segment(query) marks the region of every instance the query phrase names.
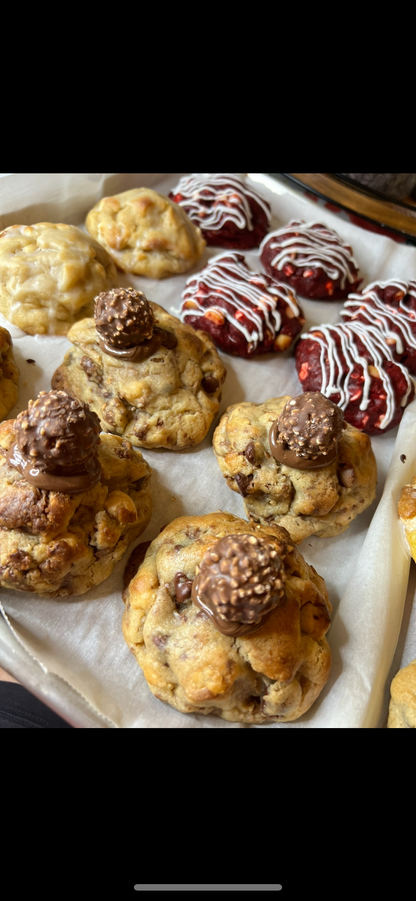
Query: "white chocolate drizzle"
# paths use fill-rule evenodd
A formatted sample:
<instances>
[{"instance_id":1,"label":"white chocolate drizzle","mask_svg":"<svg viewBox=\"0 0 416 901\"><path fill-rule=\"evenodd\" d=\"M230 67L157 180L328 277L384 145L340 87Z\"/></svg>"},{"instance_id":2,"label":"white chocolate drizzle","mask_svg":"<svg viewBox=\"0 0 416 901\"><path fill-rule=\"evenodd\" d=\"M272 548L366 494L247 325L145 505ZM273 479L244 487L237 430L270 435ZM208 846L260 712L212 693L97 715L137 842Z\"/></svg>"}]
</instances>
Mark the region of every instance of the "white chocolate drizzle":
<instances>
[{"instance_id":1,"label":"white chocolate drizzle","mask_svg":"<svg viewBox=\"0 0 416 901\"><path fill-rule=\"evenodd\" d=\"M357 321L346 324L322 324L299 337L303 339L312 339L320 345L320 358L322 381L320 392L329 398L335 394L341 395L338 404L344 411L351 400L348 389L349 381L355 365L358 363L362 368L363 384L362 399L358 409L366 411L370 400L370 388L373 376L370 371L370 366L377 369L385 391L386 412L375 425L381 429L386 429L392 421L396 407L393 382L383 367L386 361L390 361L402 371L407 383L407 390L401 401L401 406L405 407L414 383L407 369L395 360L380 331L376 326L369 326ZM356 338L362 341L372 358L372 363L360 355L356 343ZM334 335L339 337L347 372L341 361ZM325 362L329 363L329 372L327 376Z\"/></svg>"},{"instance_id":2,"label":"white chocolate drizzle","mask_svg":"<svg viewBox=\"0 0 416 901\"><path fill-rule=\"evenodd\" d=\"M228 252L212 257L207 266L199 273L189 278L182 294L183 301L181 306L180 317L183 322L189 315L201 317L212 311L226 319L243 334L249 344L254 350L264 337L264 328L269 329L274 338L281 326L281 316L276 306L279 297L290 309L295 318L303 315L292 288L266 275L250 270L241 254ZM253 325L253 331L249 330L241 320L243 316ZM216 303L219 297L226 302L226 306L221 306ZM192 301L192 306L187 307L188 301ZM209 306L202 305L208 302Z\"/></svg>"},{"instance_id":3,"label":"white chocolate drizzle","mask_svg":"<svg viewBox=\"0 0 416 901\"><path fill-rule=\"evenodd\" d=\"M306 269L320 267L334 280L340 279L340 288L344 289L347 278L350 283L356 282L357 275L352 268L358 269L356 261L352 255L351 248L343 244L338 234L333 230L319 223L304 223L303 221L291 220L289 224L282 228L268 233L260 244L259 251L260 256L267 243L276 254L270 261L270 265L280 271L287 264ZM292 235L283 240L275 240L289 233ZM298 259L298 254L304 255L302 259Z\"/></svg>"},{"instance_id":4,"label":"white chocolate drizzle","mask_svg":"<svg viewBox=\"0 0 416 901\"><path fill-rule=\"evenodd\" d=\"M260 205L266 215L268 224L271 220L271 213L269 203L234 174L221 174L203 175L195 174L181 178L176 187L171 193L183 195L178 205L185 207L188 217L201 228L205 230L215 231L221 229L227 221L233 222L238 228L253 231L252 214L247 197L251 197Z\"/></svg>"},{"instance_id":5,"label":"white chocolate drizzle","mask_svg":"<svg viewBox=\"0 0 416 901\"><path fill-rule=\"evenodd\" d=\"M351 293L344 304L344 308L340 315L349 319L360 314L368 324L378 325L388 344L395 345L398 354L402 354L405 348L399 334L391 329L392 322L400 329L402 337L409 347L416 348L416 312L404 304L405 297L409 295L416 300L416 281L406 281L392 279L384 282L373 282L366 287L361 294ZM376 288L383 290L388 287L397 287L397 307L379 298Z\"/></svg>"}]
</instances>

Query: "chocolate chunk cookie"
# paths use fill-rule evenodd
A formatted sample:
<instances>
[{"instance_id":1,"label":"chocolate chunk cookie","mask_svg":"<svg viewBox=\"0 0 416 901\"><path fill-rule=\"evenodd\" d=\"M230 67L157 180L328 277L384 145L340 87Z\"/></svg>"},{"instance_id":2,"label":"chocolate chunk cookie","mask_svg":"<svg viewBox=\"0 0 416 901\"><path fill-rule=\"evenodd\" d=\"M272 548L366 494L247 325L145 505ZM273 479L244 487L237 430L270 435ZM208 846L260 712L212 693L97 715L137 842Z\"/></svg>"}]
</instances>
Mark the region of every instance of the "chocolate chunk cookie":
<instances>
[{"instance_id":1,"label":"chocolate chunk cookie","mask_svg":"<svg viewBox=\"0 0 416 901\"><path fill-rule=\"evenodd\" d=\"M247 514L252 521L267 524L274 523L287 529L293 541L298 543L311 534L324 538L336 535L346 530L354 518L374 501L377 477L376 462L369 437L343 421L341 410L318 392L309 392L297 398L283 397L271 399L261 404L246 402L230 406L222 417L213 435L213 449L222 472L229 487L242 495Z\"/></svg>"},{"instance_id":2,"label":"chocolate chunk cookie","mask_svg":"<svg viewBox=\"0 0 416 901\"><path fill-rule=\"evenodd\" d=\"M84 404L62 392L43 392L15 419L0 424L0 584L4 588L36 593L49 598L81 595L108 577L128 546L147 526L151 516L150 466L127 440L100 433L98 417Z\"/></svg>"},{"instance_id":3,"label":"chocolate chunk cookie","mask_svg":"<svg viewBox=\"0 0 416 901\"><path fill-rule=\"evenodd\" d=\"M332 608L324 581L293 545L286 530L276 526L261 526L224 512L217 512L199 517L185 516L172 521L151 544L141 565L124 592L125 608L122 626L125 640L140 666L153 694L183 713L215 714L229 721L255 724L295 721L312 706L329 677L331 661L330 649L325 635L329 628Z\"/></svg>"},{"instance_id":4,"label":"chocolate chunk cookie","mask_svg":"<svg viewBox=\"0 0 416 901\"><path fill-rule=\"evenodd\" d=\"M133 289L118 288L98 296L95 301L95 318L85 319L72 328L68 337L74 346L66 355L63 362L53 375L52 387L67 391L87 403L99 416L103 430L127 438L133 445L149 448L163 447L175 450L199 444L204 438L219 408L221 389L226 373L211 338L204 332L195 330L169 314L160 306L147 300L144 294Z\"/></svg>"}]
</instances>

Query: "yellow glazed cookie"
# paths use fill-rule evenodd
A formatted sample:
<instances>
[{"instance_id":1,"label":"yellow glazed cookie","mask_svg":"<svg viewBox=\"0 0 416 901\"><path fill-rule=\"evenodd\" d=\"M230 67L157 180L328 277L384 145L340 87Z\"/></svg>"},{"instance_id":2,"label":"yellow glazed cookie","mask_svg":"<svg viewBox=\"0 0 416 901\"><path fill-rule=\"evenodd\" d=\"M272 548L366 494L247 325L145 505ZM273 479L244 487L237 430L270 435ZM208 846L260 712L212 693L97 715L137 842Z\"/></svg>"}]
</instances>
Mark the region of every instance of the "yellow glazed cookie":
<instances>
[{"instance_id":1,"label":"yellow glazed cookie","mask_svg":"<svg viewBox=\"0 0 416 901\"><path fill-rule=\"evenodd\" d=\"M4 419L16 403L18 398L18 391L19 371L14 359L12 338L7 329L0 327L0 420Z\"/></svg>"},{"instance_id":2,"label":"yellow glazed cookie","mask_svg":"<svg viewBox=\"0 0 416 901\"><path fill-rule=\"evenodd\" d=\"M4 588L36 593L49 598L81 595L108 577L128 546L147 526L151 513L150 468L139 452L123 439L99 433L99 420L87 406L61 392L41 392L36 401L31 401L27 410L0 425L0 585Z\"/></svg>"},{"instance_id":3,"label":"yellow glazed cookie","mask_svg":"<svg viewBox=\"0 0 416 901\"><path fill-rule=\"evenodd\" d=\"M274 523L286 528L296 544L313 533L319 537L330 537L343 532L357 515L368 507L375 497L377 474L376 462L369 437L344 421L341 409L318 392L306 392L297 398L287 396L271 399L261 404L246 402L229 406L213 435L213 449L222 472L229 487L242 495L247 513L251 520L265 524Z\"/></svg>"},{"instance_id":4,"label":"yellow glazed cookie","mask_svg":"<svg viewBox=\"0 0 416 901\"><path fill-rule=\"evenodd\" d=\"M389 708L388 724L388 728L416 728L416 660L413 660L409 665L400 669L392 681L391 686L391 696Z\"/></svg>"},{"instance_id":5,"label":"yellow glazed cookie","mask_svg":"<svg viewBox=\"0 0 416 901\"><path fill-rule=\"evenodd\" d=\"M293 545L286 530L273 526L259 526L222 511L202 516L185 516L172 521L149 546L143 562L123 593L125 608L122 625L125 640L141 668L153 694L183 713L216 714L226 720L251 724L294 721L307 711L315 701L329 677L331 656L326 634L330 625L331 606L324 581Z\"/></svg>"},{"instance_id":6,"label":"yellow glazed cookie","mask_svg":"<svg viewBox=\"0 0 416 901\"><path fill-rule=\"evenodd\" d=\"M86 226L90 234L106 249L120 269L128 273L158 279L187 271L199 261L206 245L199 228L193 224L183 209L167 197L151 189L142 187L104 198L95 205L86 217Z\"/></svg>"},{"instance_id":7,"label":"yellow glazed cookie","mask_svg":"<svg viewBox=\"0 0 416 901\"><path fill-rule=\"evenodd\" d=\"M6 319L29 334L65 335L72 324L79 319L91 314L93 297L99 292L111 287L115 282L116 270L110 257L100 244L75 226L44 222L28 226L16 225L5 229L0 235L0 310Z\"/></svg>"},{"instance_id":8,"label":"yellow glazed cookie","mask_svg":"<svg viewBox=\"0 0 416 901\"><path fill-rule=\"evenodd\" d=\"M158 305L147 301L144 294L131 288L117 288L96 297L94 318L85 319L73 326L67 337L74 345L52 377L52 387L66 391L88 404L99 416L102 429L129 439L133 445L149 448L163 447L175 450L196 445L204 439L219 408L221 389L226 373L211 338L203 331L198 332L171 315Z\"/></svg>"}]
</instances>

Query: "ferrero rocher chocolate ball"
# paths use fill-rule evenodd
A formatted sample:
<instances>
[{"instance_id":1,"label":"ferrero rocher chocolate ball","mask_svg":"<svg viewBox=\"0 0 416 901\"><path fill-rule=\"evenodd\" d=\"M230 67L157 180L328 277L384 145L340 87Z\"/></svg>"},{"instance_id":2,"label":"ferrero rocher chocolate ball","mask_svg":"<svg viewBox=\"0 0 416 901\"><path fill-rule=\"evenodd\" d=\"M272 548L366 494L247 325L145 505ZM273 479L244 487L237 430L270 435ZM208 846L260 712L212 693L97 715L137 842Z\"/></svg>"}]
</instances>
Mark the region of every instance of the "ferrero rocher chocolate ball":
<instances>
[{"instance_id":1,"label":"ferrero rocher chocolate ball","mask_svg":"<svg viewBox=\"0 0 416 901\"><path fill-rule=\"evenodd\" d=\"M42 391L36 400L29 401L28 408L17 416L14 426L17 444L22 454L33 462L33 466L42 471L49 472L64 470L66 475L70 475L78 470L94 456L97 445L100 441L100 421L97 415L84 403L74 398L63 391Z\"/></svg>"},{"instance_id":2,"label":"ferrero rocher chocolate ball","mask_svg":"<svg viewBox=\"0 0 416 901\"><path fill-rule=\"evenodd\" d=\"M308 459L327 454L330 449L339 442L345 425L342 409L319 392L305 392L299 396L291 399L286 403L278 420L278 440L286 443L290 450L296 453L299 457Z\"/></svg>"},{"instance_id":3,"label":"ferrero rocher chocolate ball","mask_svg":"<svg viewBox=\"0 0 416 901\"><path fill-rule=\"evenodd\" d=\"M115 288L107 292L103 292L96 296L94 303L94 315L96 328L102 339L115 348L124 348L134 346L152 337L155 320L151 306L143 292L128 288Z\"/></svg>"},{"instance_id":4,"label":"ferrero rocher chocolate ball","mask_svg":"<svg viewBox=\"0 0 416 901\"><path fill-rule=\"evenodd\" d=\"M273 544L250 534L235 534L222 538L206 551L198 567L192 590L192 597L194 602L210 611L218 628L228 634L232 631L227 627L227 623L235 623L257 625L265 614L269 612L280 603L284 596L284 565ZM246 626L242 631L249 631ZM233 629L233 634L239 634Z\"/></svg>"}]
</instances>

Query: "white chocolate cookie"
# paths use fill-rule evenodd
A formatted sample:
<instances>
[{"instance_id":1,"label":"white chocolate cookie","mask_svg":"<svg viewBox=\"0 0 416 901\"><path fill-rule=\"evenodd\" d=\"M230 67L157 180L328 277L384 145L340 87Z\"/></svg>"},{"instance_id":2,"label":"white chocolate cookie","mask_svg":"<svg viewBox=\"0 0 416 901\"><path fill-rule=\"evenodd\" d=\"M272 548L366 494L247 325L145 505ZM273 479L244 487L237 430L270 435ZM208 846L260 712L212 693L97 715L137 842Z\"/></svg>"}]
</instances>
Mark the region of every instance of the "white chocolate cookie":
<instances>
[{"instance_id":1,"label":"white chocolate cookie","mask_svg":"<svg viewBox=\"0 0 416 901\"><path fill-rule=\"evenodd\" d=\"M117 271L111 258L103 248L87 234L72 225L43 222L28 226L22 225L11 226L0 233L0 310L6 319L29 334L66 335L72 323L92 313L94 295L113 286Z\"/></svg>"}]
</instances>

